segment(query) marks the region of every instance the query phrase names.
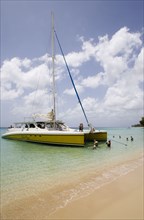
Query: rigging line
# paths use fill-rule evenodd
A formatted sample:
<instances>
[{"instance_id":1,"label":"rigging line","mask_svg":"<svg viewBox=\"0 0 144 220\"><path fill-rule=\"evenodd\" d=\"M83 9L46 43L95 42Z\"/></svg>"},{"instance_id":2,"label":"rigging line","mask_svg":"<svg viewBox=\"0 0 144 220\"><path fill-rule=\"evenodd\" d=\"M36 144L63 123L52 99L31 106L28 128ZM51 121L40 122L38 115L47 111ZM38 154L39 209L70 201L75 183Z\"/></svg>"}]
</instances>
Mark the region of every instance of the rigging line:
<instances>
[{"instance_id":1,"label":"rigging line","mask_svg":"<svg viewBox=\"0 0 144 220\"><path fill-rule=\"evenodd\" d=\"M39 87L40 83L40 73L38 73L38 78L37 76L38 79L35 90L34 95L34 97L32 103L32 113L34 108L34 103L36 98ZM49 63L47 65L48 69L50 69L50 65L48 60L49 58L49 54L45 54L47 55L47 61L45 62ZM49 41L48 45L51 45L50 44L50 35L49 37ZM40 102L39 105L40 107ZM49 47L50 46L48 46L48 47Z\"/></svg>"},{"instance_id":2,"label":"rigging line","mask_svg":"<svg viewBox=\"0 0 144 220\"><path fill-rule=\"evenodd\" d=\"M127 144L117 141L113 139L112 140L120 144L127 146Z\"/></svg>"},{"instance_id":3,"label":"rigging line","mask_svg":"<svg viewBox=\"0 0 144 220\"><path fill-rule=\"evenodd\" d=\"M76 94L81 107L83 112L88 125L89 126L90 126L89 122L84 109L79 96L76 88L73 80L71 74L66 60L64 54L60 43L57 35L56 31L54 30L55 35L59 46L64 60L66 67L68 72L73 86Z\"/></svg>"},{"instance_id":4,"label":"rigging line","mask_svg":"<svg viewBox=\"0 0 144 220\"><path fill-rule=\"evenodd\" d=\"M32 104L32 111L33 113L34 105L34 101L35 101L38 89L40 80L40 74L38 74L38 80L34 94L34 96Z\"/></svg>"}]
</instances>

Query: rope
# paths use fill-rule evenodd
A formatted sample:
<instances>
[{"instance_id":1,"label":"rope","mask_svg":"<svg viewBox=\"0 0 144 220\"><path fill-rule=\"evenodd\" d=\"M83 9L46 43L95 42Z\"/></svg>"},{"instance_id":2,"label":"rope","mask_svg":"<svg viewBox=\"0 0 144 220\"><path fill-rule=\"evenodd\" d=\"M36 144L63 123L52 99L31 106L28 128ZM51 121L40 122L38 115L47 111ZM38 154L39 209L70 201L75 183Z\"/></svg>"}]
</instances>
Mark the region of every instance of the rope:
<instances>
[{"instance_id":1,"label":"rope","mask_svg":"<svg viewBox=\"0 0 144 220\"><path fill-rule=\"evenodd\" d=\"M127 146L128 145L122 142L117 141L113 139L112 140L120 144Z\"/></svg>"},{"instance_id":2,"label":"rope","mask_svg":"<svg viewBox=\"0 0 144 220\"><path fill-rule=\"evenodd\" d=\"M84 115L87 122L88 126L90 126L88 119L85 112L82 104L79 96L76 88L73 80L71 74L66 60L64 54L60 43L57 35L56 31L54 30L55 35L59 46L64 60L66 67L68 72L73 86L76 94L81 107Z\"/></svg>"}]
</instances>

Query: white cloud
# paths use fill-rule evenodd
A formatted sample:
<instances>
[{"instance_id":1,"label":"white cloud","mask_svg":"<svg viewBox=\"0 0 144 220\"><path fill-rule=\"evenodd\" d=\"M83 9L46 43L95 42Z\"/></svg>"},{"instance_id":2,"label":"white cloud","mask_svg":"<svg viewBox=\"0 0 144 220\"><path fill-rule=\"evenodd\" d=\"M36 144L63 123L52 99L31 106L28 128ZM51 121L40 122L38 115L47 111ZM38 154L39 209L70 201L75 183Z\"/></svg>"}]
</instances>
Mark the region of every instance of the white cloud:
<instances>
[{"instance_id":1,"label":"white cloud","mask_svg":"<svg viewBox=\"0 0 144 220\"><path fill-rule=\"evenodd\" d=\"M76 95L74 88L72 88L70 89L63 90L65 91L62 93L69 95ZM76 89L79 94L83 92L83 86L79 85L75 85L76 87Z\"/></svg>"},{"instance_id":2,"label":"white cloud","mask_svg":"<svg viewBox=\"0 0 144 220\"><path fill-rule=\"evenodd\" d=\"M65 57L67 62L70 67L77 68L79 67L84 63L90 60L91 56L93 56L93 55L95 52L95 47L92 43L92 40L90 39L91 40L87 41L82 40L82 51L78 52L72 52L66 55Z\"/></svg>"},{"instance_id":3,"label":"white cloud","mask_svg":"<svg viewBox=\"0 0 144 220\"><path fill-rule=\"evenodd\" d=\"M78 93L83 93L83 104L89 117L98 117L99 122L104 116L105 120L108 117L112 119L121 115L121 117L131 117L126 113L132 111L134 116L139 110L139 114L142 113L142 102L143 91L139 84L143 82L143 70L144 50L142 46L141 33L131 33L129 29L125 27L123 27L114 34L110 39L108 35L99 38L99 42L96 44L93 39L87 40L85 41L83 37L80 38L81 44L81 50L77 52L73 51L65 56L74 78ZM44 56L30 60L29 58L21 59L16 57L10 60L5 60L2 65L1 72L1 100L18 100L18 102L15 101L15 108L13 109L13 113L23 113L25 108L30 112L33 104L37 110L44 111L47 107L48 94L51 89L50 85L51 81L51 72L50 59L48 54L45 54ZM66 70L62 56L58 54L55 59L56 63L55 69L56 71L56 80L60 82L61 88L63 95L75 95L74 89L68 88L64 90L63 84L65 84L64 80L66 76L65 74ZM92 60L103 69L99 72L94 71L90 73L89 66L85 68L89 71L89 76L81 75L81 68L83 64L89 65L89 61ZM67 114L74 115L78 120L80 109L77 105L74 108L72 107L66 112L60 114L65 116L65 114L70 121L70 117ZM98 97L98 93L93 93L90 98L90 91L94 90L100 86L105 86L105 92L101 101ZM38 100L43 100L42 108L40 109ZM33 102L36 93L37 99Z\"/></svg>"},{"instance_id":4,"label":"white cloud","mask_svg":"<svg viewBox=\"0 0 144 220\"><path fill-rule=\"evenodd\" d=\"M51 98L52 94L49 94L47 90L46 89L44 90L40 90L34 91L30 93L27 95L23 96L21 105L17 105L13 108L12 113L15 114L23 115L24 114L28 116L30 116L34 113L46 113L50 111L52 109L48 108L48 102L49 104L51 102Z\"/></svg>"},{"instance_id":5,"label":"white cloud","mask_svg":"<svg viewBox=\"0 0 144 220\"><path fill-rule=\"evenodd\" d=\"M135 56L135 60L134 65L130 68L128 67L125 71L121 72L123 73L119 72L119 77L115 78L115 80L112 84L108 85L108 88L105 95L104 99L102 103L99 103L100 108L104 109L103 115L108 115L106 116L114 119L112 120L117 120L117 117L120 118L122 117L122 121L125 121L130 120L131 117L138 117L138 116L143 114L143 91L140 87L138 83L143 82L143 48L142 48L137 56Z\"/></svg>"},{"instance_id":6,"label":"white cloud","mask_svg":"<svg viewBox=\"0 0 144 220\"><path fill-rule=\"evenodd\" d=\"M4 100L10 100L15 99L19 97L23 94L23 89L19 88L13 89L11 89L11 87L10 83L8 87L8 84L6 84L5 87L1 87L1 99ZM10 89L6 89L9 87Z\"/></svg>"},{"instance_id":7,"label":"white cloud","mask_svg":"<svg viewBox=\"0 0 144 220\"><path fill-rule=\"evenodd\" d=\"M49 72L48 68L46 64L40 64L40 65L33 68L24 73L22 73L22 75L21 79L19 83L21 86L22 87L26 89L29 88L36 89L37 86L41 86L39 87L45 88L47 84L48 85L50 81L49 78L49 74L48 74Z\"/></svg>"},{"instance_id":8,"label":"white cloud","mask_svg":"<svg viewBox=\"0 0 144 220\"><path fill-rule=\"evenodd\" d=\"M97 46L96 47L96 52L95 56L96 60L100 63L104 70L108 83L113 83L120 78L123 73L129 68L129 63L134 56L136 52L135 52L142 44L142 42L140 38L141 37L140 33L130 33L128 29L124 27L114 34L112 38L109 41L108 36L107 36L100 38L100 40Z\"/></svg>"},{"instance_id":9,"label":"white cloud","mask_svg":"<svg viewBox=\"0 0 144 220\"><path fill-rule=\"evenodd\" d=\"M92 54L100 64L104 71L89 76L81 80L80 84L83 88L92 88L94 89L101 85L107 85L108 88L104 96L104 99L98 102L97 100L90 101L88 96L85 100L86 104L85 106L87 114L94 118L98 118L94 120L102 119L101 114L106 121L106 118L121 122L116 118L120 118L123 121L130 120L131 116L136 117L143 113L143 92L141 87L139 83L143 81L143 71L144 63L143 65L144 55L144 50L142 47L141 33L132 33L125 27L116 32L110 40L107 35L99 38L99 41L97 45L93 45L95 53Z\"/></svg>"},{"instance_id":10,"label":"white cloud","mask_svg":"<svg viewBox=\"0 0 144 220\"><path fill-rule=\"evenodd\" d=\"M115 56L120 54L124 55L124 58L129 58L125 55L130 55L130 52L131 54L133 48L136 48L142 45L142 41L140 39L141 34L139 33L130 33L129 29L126 27L124 27L122 28L114 34L110 41L109 40L108 48L107 48L110 55Z\"/></svg>"},{"instance_id":11,"label":"white cloud","mask_svg":"<svg viewBox=\"0 0 144 220\"><path fill-rule=\"evenodd\" d=\"M134 69L133 69L135 76L136 79L142 82L144 79L144 49L143 47L135 60Z\"/></svg>"},{"instance_id":12,"label":"white cloud","mask_svg":"<svg viewBox=\"0 0 144 220\"><path fill-rule=\"evenodd\" d=\"M90 76L82 80L81 84L85 87L95 88L99 86L100 85L105 84L104 79L104 73L100 72L100 73L93 75L95 76Z\"/></svg>"},{"instance_id":13,"label":"white cloud","mask_svg":"<svg viewBox=\"0 0 144 220\"><path fill-rule=\"evenodd\" d=\"M33 61L26 58L23 60L18 59L20 58L12 58L14 59L4 61L4 62L1 69L1 99L4 100L9 100L17 98L24 94L28 89L35 89L35 91L38 87L41 88L46 88L50 83L50 71L45 63L32 67ZM22 69L25 68L27 69Z\"/></svg>"},{"instance_id":14,"label":"white cloud","mask_svg":"<svg viewBox=\"0 0 144 220\"><path fill-rule=\"evenodd\" d=\"M29 58L24 58L26 59L22 60L22 66L26 68L29 68L31 65L31 60L27 59Z\"/></svg>"}]
</instances>

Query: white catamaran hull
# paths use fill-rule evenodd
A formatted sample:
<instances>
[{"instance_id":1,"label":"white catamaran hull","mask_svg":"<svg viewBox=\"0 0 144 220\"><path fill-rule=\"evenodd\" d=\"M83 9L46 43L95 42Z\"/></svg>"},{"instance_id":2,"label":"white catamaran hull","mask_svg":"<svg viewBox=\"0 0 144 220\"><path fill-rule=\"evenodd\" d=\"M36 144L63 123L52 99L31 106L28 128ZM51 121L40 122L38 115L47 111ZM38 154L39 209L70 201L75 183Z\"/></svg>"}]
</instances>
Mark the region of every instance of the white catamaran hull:
<instances>
[{"instance_id":1,"label":"white catamaran hull","mask_svg":"<svg viewBox=\"0 0 144 220\"><path fill-rule=\"evenodd\" d=\"M85 143L90 141L94 141L95 138L98 141L106 141L107 139L107 132L103 131L97 131L93 133L91 133L88 131L83 132L79 132L75 131L76 132L60 131L37 131L39 130L35 131L36 130L31 131L27 130L29 131L9 131L1 136L4 138L14 140L26 141L28 142L43 143L52 145L60 145L79 146L84 146Z\"/></svg>"},{"instance_id":2,"label":"white catamaran hull","mask_svg":"<svg viewBox=\"0 0 144 220\"><path fill-rule=\"evenodd\" d=\"M84 133L76 132L59 132L61 131L56 132L54 131L42 132L36 131L38 132L26 131L24 131L19 132L11 132L5 133L2 137L7 139L25 141L30 142L41 143L57 145L62 145L79 146L84 146Z\"/></svg>"}]
</instances>

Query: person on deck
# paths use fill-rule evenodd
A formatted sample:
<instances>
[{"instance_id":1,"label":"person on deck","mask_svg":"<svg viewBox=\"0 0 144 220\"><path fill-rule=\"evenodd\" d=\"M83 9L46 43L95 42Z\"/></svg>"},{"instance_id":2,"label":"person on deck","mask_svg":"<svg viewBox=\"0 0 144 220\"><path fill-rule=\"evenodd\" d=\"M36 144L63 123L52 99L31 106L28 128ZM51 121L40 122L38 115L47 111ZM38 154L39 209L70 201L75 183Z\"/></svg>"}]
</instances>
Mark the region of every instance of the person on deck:
<instances>
[{"instance_id":1,"label":"person on deck","mask_svg":"<svg viewBox=\"0 0 144 220\"><path fill-rule=\"evenodd\" d=\"M82 132L83 132L83 123L80 123L79 127L79 131Z\"/></svg>"}]
</instances>

